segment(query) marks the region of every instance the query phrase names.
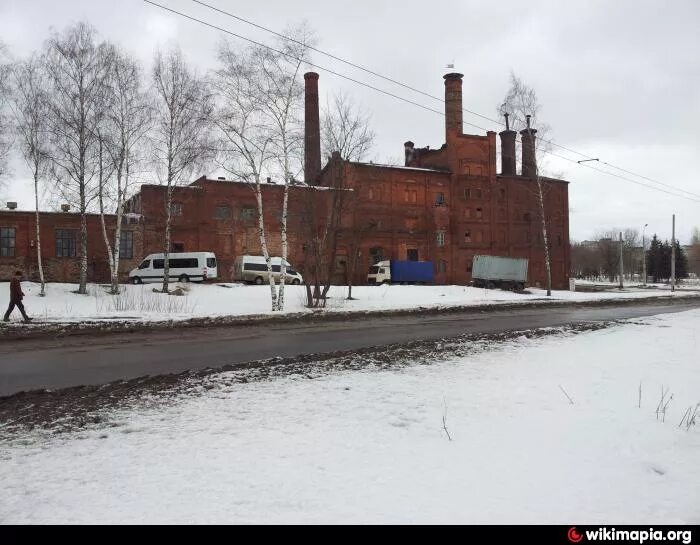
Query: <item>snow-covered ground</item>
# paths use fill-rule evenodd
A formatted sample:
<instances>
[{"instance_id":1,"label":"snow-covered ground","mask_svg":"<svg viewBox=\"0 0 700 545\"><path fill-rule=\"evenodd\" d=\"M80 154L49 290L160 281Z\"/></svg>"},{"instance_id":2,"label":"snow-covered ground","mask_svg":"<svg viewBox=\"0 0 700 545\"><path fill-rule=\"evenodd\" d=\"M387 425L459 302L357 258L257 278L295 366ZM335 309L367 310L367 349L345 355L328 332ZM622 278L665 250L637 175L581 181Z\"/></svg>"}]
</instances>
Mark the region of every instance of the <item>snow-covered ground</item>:
<instances>
[{"instance_id":1,"label":"snow-covered ground","mask_svg":"<svg viewBox=\"0 0 700 545\"><path fill-rule=\"evenodd\" d=\"M233 380L251 371L227 372L192 381L184 393L158 403L108 411L105 423L58 435L47 431L0 435L0 522L159 523L462 523L645 524L700 523L700 463L700 426L679 426L686 410L700 402L700 310L649 318L588 333L563 333L537 339L519 337L496 345L480 344L471 356L424 359L397 368L323 371L307 377L305 372L264 380ZM663 388L668 405L664 416L656 415Z\"/></svg>"},{"instance_id":2,"label":"snow-covered ground","mask_svg":"<svg viewBox=\"0 0 700 545\"><path fill-rule=\"evenodd\" d=\"M239 284L189 284L184 286L188 293L183 296L166 295L152 292L156 285L123 286L123 293L117 296L109 295L105 286L89 285L89 295L76 295L77 284L48 284L46 297L39 297L40 285L24 281L23 288L26 295L24 303L30 315L41 321L56 322L69 322L93 320L159 321L209 317L237 316L270 314L270 287ZM343 286L332 287L325 312L362 312L384 310L445 307L513 303L527 303L533 301L582 301L655 297L672 295L668 290L640 289L614 290L597 293L554 291L552 298L547 298L544 291L532 288L529 294L520 294L504 291L451 285L447 286L361 286L353 288L353 296L358 300L346 301L347 288ZM305 307L305 288L301 286L286 286L286 313L310 312ZM8 283L0 283L0 306L5 308L9 291ZM677 292L676 297L699 292ZM19 312L15 311L14 320L20 320Z\"/></svg>"}]
</instances>

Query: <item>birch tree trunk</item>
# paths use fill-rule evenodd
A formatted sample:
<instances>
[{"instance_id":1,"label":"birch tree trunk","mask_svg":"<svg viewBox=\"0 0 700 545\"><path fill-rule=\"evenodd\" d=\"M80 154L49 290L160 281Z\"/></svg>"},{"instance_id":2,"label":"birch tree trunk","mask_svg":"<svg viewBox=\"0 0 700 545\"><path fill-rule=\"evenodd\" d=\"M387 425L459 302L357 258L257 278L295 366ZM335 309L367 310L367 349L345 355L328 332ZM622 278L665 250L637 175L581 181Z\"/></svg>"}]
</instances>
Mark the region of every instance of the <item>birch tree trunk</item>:
<instances>
[{"instance_id":1,"label":"birch tree trunk","mask_svg":"<svg viewBox=\"0 0 700 545\"><path fill-rule=\"evenodd\" d=\"M551 266L550 254L548 240L548 232L546 224L545 210L544 197L541 178L538 173L537 179L539 204L541 221L544 246L545 260L547 296L551 296L552 285Z\"/></svg>"},{"instance_id":2,"label":"birch tree trunk","mask_svg":"<svg viewBox=\"0 0 700 545\"><path fill-rule=\"evenodd\" d=\"M41 250L41 244L40 221L38 189L39 181L39 170L38 165L35 164L34 175L34 186L35 206L36 228L36 237L37 259L39 274L40 275L41 289L40 296L45 296L45 282Z\"/></svg>"},{"instance_id":3,"label":"birch tree trunk","mask_svg":"<svg viewBox=\"0 0 700 545\"><path fill-rule=\"evenodd\" d=\"M268 276L271 292L271 309L274 313L277 309L276 288L272 270L272 266L267 244L266 232L264 224L263 207L263 202L261 189L259 180L256 180L254 188L258 212L258 222L259 236L261 247L266 263L268 272Z\"/></svg>"},{"instance_id":4,"label":"birch tree trunk","mask_svg":"<svg viewBox=\"0 0 700 545\"><path fill-rule=\"evenodd\" d=\"M166 221L164 239L164 257L163 272L164 276L163 280L162 289L162 293L169 293L169 257L171 242L171 228L172 206L172 183L169 179L166 191Z\"/></svg>"}]
</instances>

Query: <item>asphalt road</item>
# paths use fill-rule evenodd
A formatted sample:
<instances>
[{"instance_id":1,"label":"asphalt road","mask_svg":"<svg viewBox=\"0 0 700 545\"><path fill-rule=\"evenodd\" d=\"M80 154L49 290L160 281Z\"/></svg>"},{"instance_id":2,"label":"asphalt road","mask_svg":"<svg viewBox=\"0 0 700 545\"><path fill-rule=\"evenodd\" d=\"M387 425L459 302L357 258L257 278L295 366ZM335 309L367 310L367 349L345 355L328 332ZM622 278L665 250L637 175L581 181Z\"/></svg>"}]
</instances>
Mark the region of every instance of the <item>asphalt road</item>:
<instances>
[{"instance_id":1,"label":"asphalt road","mask_svg":"<svg viewBox=\"0 0 700 545\"><path fill-rule=\"evenodd\" d=\"M230 327L192 328L132 333L118 333L98 337L79 336L56 340L51 339L4 341L0 344L0 397L35 389L58 389L72 386L101 384L148 375L159 375L246 362L279 356L284 357L354 350L412 341L454 337L465 334L495 333L521 329L558 326L576 323L626 319L700 308L700 300L679 300L619 306L589 307L527 307L503 310L389 317L360 317L343 321L283 323Z\"/></svg>"}]
</instances>

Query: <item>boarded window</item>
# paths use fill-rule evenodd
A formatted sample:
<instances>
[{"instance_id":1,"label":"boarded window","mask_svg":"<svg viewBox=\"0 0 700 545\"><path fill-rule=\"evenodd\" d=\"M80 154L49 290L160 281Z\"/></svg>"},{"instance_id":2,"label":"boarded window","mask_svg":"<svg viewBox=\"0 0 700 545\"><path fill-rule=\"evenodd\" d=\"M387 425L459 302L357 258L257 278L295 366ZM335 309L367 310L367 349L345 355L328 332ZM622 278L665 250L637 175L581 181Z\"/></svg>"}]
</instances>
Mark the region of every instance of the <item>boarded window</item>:
<instances>
[{"instance_id":1,"label":"boarded window","mask_svg":"<svg viewBox=\"0 0 700 545\"><path fill-rule=\"evenodd\" d=\"M16 236L16 232L15 228L11 227L2 227L0 230L0 257L15 257Z\"/></svg>"},{"instance_id":2,"label":"boarded window","mask_svg":"<svg viewBox=\"0 0 700 545\"><path fill-rule=\"evenodd\" d=\"M439 260L437 264L437 273L446 273L447 271L447 262L444 260Z\"/></svg>"},{"instance_id":3,"label":"boarded window","mask_svg":"<svg viewBox=\"0 0 700 545\"><path fill-rule=\"evenodd\" d=\"M77 253L77 230L71 230L59 229L55 231L56 243L56 257L76 257Z\"/></svg>"},{"instance_id":4,"label":"boarded window","mask_svg":"<svg viewBox=\"0 0 700 545\"><path fill-rule=\"evenodd\" d=\"M251 207L245 207L241 209L240 214L240 218L243 220L253 220L256 216L256 209Z\"/></svg>"},{"instance_id":5,"label":"boarded window","mask_svg":"<svg viewBox=\"0 0 700 545\"><path fill-rule=\"evenodd\" d=\"M174 202L172 203L171 204L171 215L174 216L182 216L183 214L183 203Z\"/></svg>"},{"instance_id":6,"label":"boarded window","mask_svg":"<svg viewBox=\"0 0 700 545\"><path fill-rule=\"evenodd\" d=\"M405 192L405 202L410 203L417 203L417 191L415 190L406 189Z\"/></svg>"},{"instance_id":7,"label":"boarded window","mask_svg":"<svg viewBox=\"0 0 700 545\"><path fill-rule=\"evenodd\" d=\"M466 244L470 244L472 241L472 235L471 231L466 231L464 237L464 241Z\"/></svg>"},{"instance_id":8,"label":"boarded window","mask_svg":"<svg viewBox=\"0 0 700 545\"><path fill-rule=\"evenodd\" d=\"M500 189L499 190L499 200L503 201L504 200L506 199L506 190L502 188Z\"/></svg>"},{"instance_id":9,"label":"boarded window","mask_svg":"<svg viewBox=\"0 0 700 545\"><path fill-rule=\"evenodd\" d=\"M477 219L481 219L483 216L483 209L481 208L476 208L475 212L475 216Z\"/></svg>"},{"instance_id":10,"label":"boarded window","mask_svg":"<svg viewBox=\"0 0 700 545\"><path fill-rule=\"evenodd\" d=\"M230 219L232 216L232 211L230 206L224 205L220 205L216 207L215 218L223 220Z\"/></svg>"},{"instance_id":11,"label":"boarded window","mask_svg":"<svg viewBox=\"0 0 700 545\"><path fill-rule=\"evenodd\" d=\"M481 199L482 197L482 190L479 188L466 188L464 191L464 195L465 199Z\"/></svg>"}]
</instances>

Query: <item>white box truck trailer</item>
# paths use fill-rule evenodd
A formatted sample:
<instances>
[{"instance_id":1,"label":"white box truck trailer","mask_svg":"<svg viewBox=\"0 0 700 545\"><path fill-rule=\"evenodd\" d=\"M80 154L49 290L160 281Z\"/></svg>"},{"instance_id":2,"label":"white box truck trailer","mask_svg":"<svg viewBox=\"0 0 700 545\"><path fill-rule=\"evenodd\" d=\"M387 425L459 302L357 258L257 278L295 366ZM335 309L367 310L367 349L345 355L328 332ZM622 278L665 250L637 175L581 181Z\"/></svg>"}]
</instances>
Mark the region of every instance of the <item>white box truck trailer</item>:
<instances>
[{"instance_id":1,"label":"white box truck trailer","mask_svg":"<svg viewBox=\"0 0 700 545\"><path fill-rule=\"evenodd\" d=\"M483 255L477 255L473 257L472 274L473 285L476 287L483 287L491 289L497 288L518 291L523 290L527 281L528 259Z\"/></svg>"}]
</instances>

